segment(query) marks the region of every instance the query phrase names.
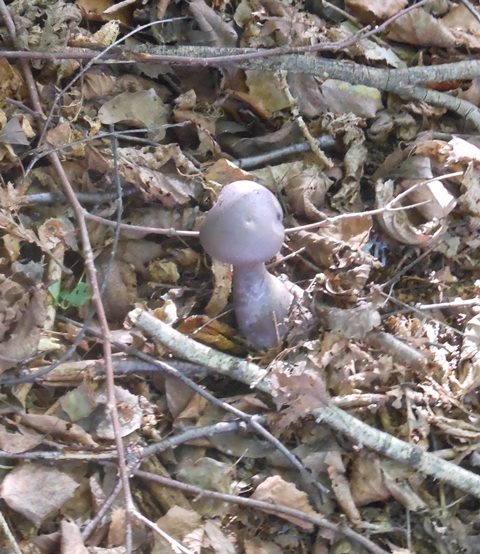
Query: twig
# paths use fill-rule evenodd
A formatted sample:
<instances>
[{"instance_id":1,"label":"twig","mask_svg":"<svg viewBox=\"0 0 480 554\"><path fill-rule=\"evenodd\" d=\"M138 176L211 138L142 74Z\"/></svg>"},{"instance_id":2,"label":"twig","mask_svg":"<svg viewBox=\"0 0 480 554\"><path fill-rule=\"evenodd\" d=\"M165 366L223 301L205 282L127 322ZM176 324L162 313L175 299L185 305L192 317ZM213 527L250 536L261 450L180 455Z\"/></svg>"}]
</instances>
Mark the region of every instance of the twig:
<instances>
[{"instance_id":1,"label":"twig","mask_svg":"<svg viewBox=\"0 0 480 554\"><path fill-rule=\"evenodd\" d=\"M448 302L444 302L428 304L416 304L414 308L421 310L447 309L453 309L457 308L466 307L476 306L480 304L480 299L466 299L464 300L460 299L456 299L452 301Z\"/></svg>"},{"instance_id":2,"label":"twig","mask_svg":"<svg viewBox=\"0 0 480 554\"><path fill-rule=\"evenodd\" d=\"M162 440L158 443L152 444L144 448L140 456L143 459L150 456L159 454L160 453L184 443L201 438L210 437L219 434L233 432L238 430L243 427L246 428L246 424L239 420L231 422L220 422L209 426L195 427L184 431L170 438Z\"/></svg>"},{"instance_id":3,"label":"twig","mask_svg":"<svg viewBox=\"0 0 480 554\"><path fill-rule=\"evenodd\" d=\"M193 237L197 238L199 234L197 231L193 231L177 230L173 228L168 229L155 227L141 226L120 223L119 226L120 230L136 231L149 234L159 234L169 236L176 236ZM117 227L117 223L99 216L85 212L85 218L111 227Z\"/></svg>"},{"instance_id":4,"label":"twig","mask_svg":"<svg viewBox=\"0 0 480 554\"><path fill-rule=\"evenodd\" d=\"M134 515L138 520L142 522L149 527L156 533L169 543L170 546L175 553L194 554L192 550L188 549L185 547L175 539L169 535L164 531L156 524L147 518L137 511Z\"/></svg>"},{"instance_id":5,"label":"twig","mask_svg":"<svg viewBox=\"0 0 480 554\"><path fill-rule=\"evenodd\" d=\"M316 156L319 162L320 167L329 169L333 167L333 163L324 153L315 139L310 132L300 111L296 100L292 95L287 80L287 72L283 71L279 71L278 76L281 88L286 96L290 106L290 110L292 115L303 135L309 145L311 150Z\"/></svg>"},{"instance_id":6,"label":"twig","mask_svg":"<svg viewBox=\"0 0 480 554\"><path fill-rule=\"evenodd\" d=\"M362 212L358 212L346 213L331 217L321 221L310 224L303 225L285 229L286 234L303 230L309 230L314 229L348 219L362 217L368 217L385 213L389 213L401 210L411 209L418 206L426 203L427 202L422 202L411 205L394 208L393 206L400 201L419 188L436 181L445 180L463 175L463 172L459 171L446 174L438 177L434 177L430 179L417 183L404 191L390 201L383 207Z\"/></svg>"},{"instance_id":7,"label":"twig","mask_svg":"<svg viewBox=\"0 0 480 554\"><path fill-rule=\"evenodd\" d=\"M480 476L444 460L439 459L433 454L424 451L417 447L371 427L333 405L325 405L311 410L318 423L326 423L333 429L344 434L356 443L358 442L367 447L398 462L412 467L433 478L438 479L480 499ZM216 371L225 375L231 374L231 378L246 382L264 392L272 393L272 386L270 380L264 377L266 371L251 363L217 352L206 346L197 344L192 340L171 328L149 314L135 309L131 314L131 318L137 326L167 348L173 348L175 353L191 361L197 361L210 367L216 365ZM238 372L239 361L248 364L247 371ZM197 353L201 358L196 359ZM209 358L213 361L208 363Z\"/></svg>"},{"instance_id":8,"label":"twig","mask_svg":"<svg viewBox=\"0 0 480 554\"><path fill-rule=\"evenodd\" d=\"M233 163L239 167L246 170L251 170L276 161L281 158L300 153L311 151L311 145L307 142L300 142L302 143L293 144L276 149L257 155L232 160ZM335 147L336 143L335 139L328 135L323 135L314 139L319 148L326 149L330 149Z\"/></svg>"},{"instance_id":9,"label":"twig","mask_svg":"<svg viewBox=\"0 0 480 554\"><path fill-rule=\"evenodd\" d=\"M113 490L100 507L96 514L82 530L81 533L82 538L85 542L89 538L95 529L110 509L113 504L122 490L122 480L117 480L116 484Z\"/></svg>"},{"instance_id":10,"label":"twig","mask_svg":"<svg viewBox=\"0 0 480 554\"><path fill-rule=\"evenodd\" d=\"M460 0L463 5L469 10L478 22L480 22L480 15L476 7L468 0Z\"/></svg>"},{"instance_id":11,"label":"twig","mask_svg":"<svg viewBox=\"0 0 480 554\"><path fill-rule=\"evenodd\" d=\"M4 516L2 511L0 509L0 527L4 534L12 550L12 554L22 554L22 552Z\"/></svg>"},{"instance_id":12,"label":"twig","mask_svg":"<svg viewBox=\"0 0 480 554\"><path fill-rule=\"evenodd\" d=\"M216 499L226 502L264 511L278 515L284 515L301 520L342 535L354 541L364 547L373 554L388 554L387 552L365 537L356 532L352 529L345 525L337 525L320 516L313 516L301 511L286 506L218 492L204 489L195 486L140 470L134 470L134 475L146 480L156 482L164 486L175 488L192 495Z\"/></svg>"}]
</instances>

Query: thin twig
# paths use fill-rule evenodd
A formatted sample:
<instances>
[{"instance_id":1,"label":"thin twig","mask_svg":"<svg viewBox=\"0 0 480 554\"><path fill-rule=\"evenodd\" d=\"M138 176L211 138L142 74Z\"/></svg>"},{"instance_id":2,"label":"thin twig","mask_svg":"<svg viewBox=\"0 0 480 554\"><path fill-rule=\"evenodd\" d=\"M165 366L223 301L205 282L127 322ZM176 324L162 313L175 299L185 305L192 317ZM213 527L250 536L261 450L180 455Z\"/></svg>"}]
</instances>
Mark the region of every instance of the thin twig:
<instances>
[{"instance_id":1,"label":"thin twig","mask_svg":"<svg viewBox=\"0 0 480 554\"><path fill-rule=\"evenodd\" d=\"M0 528L5 536L10 546L12 554L22 554L22 552L4 516L2 511L0 509Z\"/></svg>"},{"instance_id":2,"label":"thin twig","mask_svg":"<svg viewBox=\"0 0 480 554\"><path fill-rule=\"evenodd\" d=\"M110 509L113 504L122 490L122 480L117 480L116 484L113 490L110 494L105 500L95 515L82 530L81 533L82 538L85 542L88 539L104 517Z\"/></svg>"},{"instance_id":3,"label":"thin twig","mask_svg":"<svg viewBox=\"0 0 480 554\"><path fill-rule=\"evenodd\" d=\"M352 529L345 525L337 525L320 516L313 516L304 512L286 506L218 492L204 489L192 485L140 470L134 470L134 475L143 479L155 482L165 486L175 488L192 495L215 499L234 504L268 512L280 516L284 515L298 519L343 535L361 545L373 554L388 554L387 552L365 537L356 532Z\"/></svg>"}]
</instances>

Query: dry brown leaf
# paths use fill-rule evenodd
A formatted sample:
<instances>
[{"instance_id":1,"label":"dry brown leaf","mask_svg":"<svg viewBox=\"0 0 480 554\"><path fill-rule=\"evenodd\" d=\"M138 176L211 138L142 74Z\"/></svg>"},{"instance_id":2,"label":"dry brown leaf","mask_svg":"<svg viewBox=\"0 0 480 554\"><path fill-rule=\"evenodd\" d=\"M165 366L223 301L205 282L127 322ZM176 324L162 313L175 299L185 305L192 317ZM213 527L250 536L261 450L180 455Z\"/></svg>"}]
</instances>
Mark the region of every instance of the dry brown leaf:
<instances>
[{"instance_id":1,"label":"dry brown leaf","mask_svg":"<svg viewBox=\"0 0 480 554\"><path fill-rule=\"evenodd\" d=\"M239 347L233 340L236 333L234 329L228 325L218 320L212 319L206 316L190 316L183 320L176 329L184 334L195 336L195 340L203 342L219 350L237 353L241 351Z\"/></svg>"},{"instance_id":2,"label":"dry brown leaf","mask_svg":"<svg viewBox=\"0 0 480 554\"><path fill-rule=\"evenodd\" d=\"M20 513L39 527L49 516L55 514L63 505L67 501L72 498L78 485L70 476L52 467L47 467L37 463L26 463L18 466L6 475L0 487L0 495L12 510Z\"/></svg>"},{"instance_id":3,"label":"dry brown leaf","mask_svg":"<svg viewBox=\"0 0 480 554\"><path fill-rule=\"evenodd\" d=\"M377 112L383 108L381 94L378 89L361 85L352 85L343 81L332 79L326 79L321 86L322 97L326 107L331 111L335 113L342 114L351 112L359 117L370 118L374 117Z\"/></svg>"},{"instance_id":4,"label":"dry brown leaf","mask_svg":"<svg viewBox=\"0 0 480 554\"><path fill-rule=\"evenodd\" d=\"M113 6L116 2L113 0L75 0L75 3L87 17L95 19L101 18L103 20L117 20L126 25L131 25L131 6L125 6L124 8L118 9L113 13L104 13L107 9Z\"/></svg>"},{"instance_id":5,"label":"dry brown leaf","mask_svg":"<svg viewBox=\"0 0 480 554\"><path fill-rule=\"evenodd\" d=\"M293 508L311 516L319 516L312 507L305 492L301 491L292 483L285 481L279 476L271 476L266 479L256 488L252 495L252 499ZM308 531L312 531L314 527L312 523L300 519L293 516L278 513L277 516L291 522ZM274 513L264 509L268 513Z\"/></svg>"},{"instance_id":6,"label":"dry brown leaf","mask_svg":"<svg viewBox=\"0 0 480 554\"><path fill-rule=\"evenodd\" d=\"M213 8L206 4L205 0L192 0L189 4L189 9L201 30L201 32L196 34L200 36L200 43L210 46L236 46L237 42L237 35L232 22L228 23L223 20ZM195 43L199 43L198 39Z\"/></svg>"},{"instance_id":7,"label":"dry brown leaf","mask_svg":"<svg viewBox=\"0 0 480 554\"><path fill-rule=\"evenodd\" d=\"M216 184L224 185L239 180L247 180L251 179L251 175L239 168L232 162L223 158L222 158L209 167L205 175L205 180L208 182L212 182Z\"/></svg>"},{"instance_id":8,"label":"dry brown leaf","mask_svg":"<svg viewBox=\"0 0 480 554\"><path fill-rule=\"evenodd\" d=\"M331 482L332 490L340 506L351 522L356 525L360 524L362 520L361 516L352 496L351 485L345 474L345 468L340 453L336 450L332 450L326 454L325 462L328 464L328 472Z\"/></svg>"},{"instance_id":9,"label":"dry brown leaf","mask_svg":"<svg viewBox=\"0 0 480 554\"><path fill-rule=\"evenodd\" d=\"M27 92L26 86L20 72L14 67L16 66L10 64L6 58L0 58L0 107L5 107L6 98L12 98L20 101L24 99Z\"/></svg>"},{"instance_id":10,"label":"dry brown leaf","mask_svg":"<svg viewBox=\"0 0 480 554\"><path fill-rule=\"evenodd\" d=\"M7 452L14 453L25 452L31 450L42 443L44 437L41 435L22 425L16 425L16 431L14 432L9 431L4 425L0 425L0 449Z\"/></svg>"},{"instance_id":11,"label":"dry brown leaf","mask_svg":"<svg viewBox=\"0 0 480 554\"><path fill-rule=\"evenodd\" d=\"M88 100L106 96L111 92L115 84L115 78L111 75L103 73L98 70L93 70L86 73L83 78L83 89L82 89L85 99Z\"/></svg>"},{"instance_id":12,"label":"dry brown leaf","mask_svg":"<svg viewBox=\"0 0 480 554\"><path fill-rule=\"evenodd\" d=\"M74 522L70 521L62 520L61 525L61 554L89 554L89 551L83 541L80 530Z\"/></svg>"},{"instance_id":13,"label":"dry brown leaf","mask_svg":"<svg viewBox=\"0 0 480 554\"><path fill-rule=\"evenodd\" d=\"M45 305L47 294L42 285L26 289L4 276L0 275L0 372L15 366L19 362L31 356L37 352L43 324L46 316Z\"/></svg>"},{"instance_id":14,"label":"dry brown leaf","mask_svg":"<svg viewBox=\"0 0 480 554\"><path fill-rule=\"evenodd\" d=\"M281 86L278 78L271 72L256 70L245 70L246 82L252 101L257 104L271 116L272 113L290 107L290 102Z\"/></svg>"},{"instance_id":15,"label":"dry brown leaf","mask_svg":"<svg viewBox=\"0 0 480 554\"><path fill-rule=\"evenodd\" d=\"M84 445L92 447L98 446L91 436L83 428L76 424L64 420L52 415L36 414L32 413L22 415L20 421L24 424L40 432L52 437L77 442Z\"/></svg>"},{"instance_id":16,"label":"dry brown leaf","mask_svg":"<svg viewBox=\"0 0 480 554\"><path fill-rule=\"evenodd\" d=\"M411 221L408 214L408 210L402 210L400 211L388 212L386 211L376 216L378 221L390 237L405 244L421 246L425 246L437 236L442 229L438 222L434 221L417 227ZM376 201L377 207L382 208L386 206L394 197L394 189L393 182L390 180L384 182L379 180L376 184Z\"/></svg>"},{"instance_id":17,"label":"dry brown leaf","mask_svg":"<svg viewBox=\"0 0 480 554\"><path fill-rule=\"evenodd\" d=\"M211 267L214 278L214 289L211 297L205 309L205 313L211 318L215 317L224 311L228 301L231 292L233 271L231 265L223 263L213 258Z\"/></svg>"},{"instance_id":18,"label":"dry brown leaf","mask_svg":"<svg viewBox=\"0 0 480 554\"><path fill-rule=\"evenodd\" d=\"M480 22L475 18L464 4L460 3L456 5L453 5L446 15L442 19L442 23L446 25L455 37L457 44L470 49L480 49Z\"/></svg>"},{"instance_id":19,"label":"dry brown leaf","mask_svg":"<svg viewBox=\"0 0 480 554\"><path fill-rule=\"evenodd\" d=\"M344 310L325 306L316 305L316 311L324 320L325 327L348 338L364 339L371 330L380 325L381 321L381 317L375 307L368 303L363 303L360 306Z\"/></svg>"},{"instance_id":20,"label":"dry brown leaf","mask_svg":"<svg viewBox=\"0 0 480 554\"><path fill-rule=\"evenodd\" d=\"M181 541L188 535L197 529L202 526L202 518L197 512L177 506L175 506L169 509L167 513L156 521L156 524L166 533L175 539ZM163 538L156 534L154 535L154 545L151 554L172 554L172 549L169 543ZM192 548L191 544L187 545ZM196 553L198 550L194 550Z\"/></svg>"},{"instance_id":21,"label":"dry brown leaf","mask_svg":"<svg viewBox=\"0 0 480 554\"><path fill-rule=\"evenodd\" d=\"M364 454L355 456L351 468L350 488L356 505L360 506L367 505L374 502L386 501L392 495L385 485L381 465L378 456L374 454Z\"/></svg>"},{"instance_id":22,"label":"dry brown leaf","mask_svg":"<svg viewBox=\"0 0 480 554\"><path fill-rule=\"evenodd\" d=\"M180 278L180 274L177 266L175 262L164 260L153 260L148 266L148 274L150 279L156 283L169 284L174 284L178 282Z\"/></svg>"},{"instance_id":23,"label":"dry brown leaf","mask_svg":"<svg viewBox=\"0 0 480 554\"><path fill-rule=\"evenodd\" d=\"M119 386L115 386L115 395L119 419L121 437L126 436L139 429L141 425L143 412L139 401L139 397L131 393L126 389ZM105 407L101 414L96 414L95 421L95 433L98 438L105 440L113 440L115 437L110 411L106 408L107 404L107 397L106 388L104 387L97 392L96 401L99 404L103 404Z\"/></svg>"},{"instance_id":24,"label":"dry brown leaf","mask_svg":"<svg viewBox=\"0 0 480 554\"><path fill-rule=\"evenodd\" d=\"M125 537L126 521L125 508L116 508L112 510L111 517L111 521L109 526L108 537L108 542L109 546L120 546L124 545Z\"/></svg>"},{"instance_id":25,"label":"dry brown leaf","mask_svg":"<svg viewBox=\"0 0 480 554\"><path fill-rule=\"evenodd\" d=\"M362 21L370 23L372 17L378 20L382 21L391 17L406 7L408 4L407 0L345 0L345 7L349 10L347 11Z\"/></svg>"},{"instance_id":26,"label":"dry brown leaf","mask_svg":"<svg viewBox=\"0 0 480 554\"><path fill-rule=\"evenodd\" d=\"M0 142L12 145L22 145L27 146L29 145L29 141L25 132L24 128L20 122L18 117L13 117L5 125L0 132Z\"/></svg>"},{"instance_id":27,"label":"dry brown leaf","mask_svg":"<svg viewBox=\"0 0 480 554\"><path fill-rule=\"evenodd\" d=\"M126 92L120 94L103 104L98 113L98 116L101 122L106 125L121 122L133 126L156 128L167 123L168 117L168 108L157 94L154 89ZM163 138L160 134L159 138Z\"/></svg>"},{"instance_id":28,"label":"dry brown leaf","mask_svg":"<svg viewBox=\"0 0 480 554\"><path fill-rule=\"evenodd\" d=\"M455 38L446 25L440 20L428 13L422 8L417 8L403 15L391 23L388 28L388 39L417 46L426 46L428 47L435 46L447 48L455 46Z\"/></svg>"}]
</instances>

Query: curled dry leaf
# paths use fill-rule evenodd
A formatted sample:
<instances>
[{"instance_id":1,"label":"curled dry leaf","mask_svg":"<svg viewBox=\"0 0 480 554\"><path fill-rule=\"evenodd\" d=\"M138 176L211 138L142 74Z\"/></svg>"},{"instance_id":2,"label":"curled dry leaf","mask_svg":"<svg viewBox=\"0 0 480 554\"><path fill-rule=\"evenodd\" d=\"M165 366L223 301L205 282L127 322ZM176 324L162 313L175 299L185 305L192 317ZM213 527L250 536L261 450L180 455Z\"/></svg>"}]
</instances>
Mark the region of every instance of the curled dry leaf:
<instances>
[{"instance_id":1,"label":"curled dry leaf","mask_svg":"<svg viewBox=\"0 0 480 554\"><path fill-rule=\"evenodd\" d=\"M425 246L440 235L444 231L442 226L438 221L433 221L417 227L411 221L408 214L408 210L401 210L392 212L386 211L376 216L382 227L389 236L399 242L410 245ZM384 182L379 180L376 184L376 203L378 208L383 208L394 199L394 187L392 179Z\"/></svg>"},{"instance_id":2,"label":"curled dry leaf","mask_svg":"<svg viewBox=\"0 0 480 554\"><path fill-rule=\"evenodd\" d=\"M269 477L258 486L252 495L253 499L270 503L289 507L301 511L310 516L319 516L312 507L305 492L301 491L292 483L285 481L279 475ZM292 516L278 513L277 516L293 523L306 530L313 531L313 524ZM266 513L275 513L265 509Z\"/></svg>"},{"instance_id":3,"label":"curled dry leaf","mask_svg":"<svg viewBox=\"0 0 480 554\"><path fill-rule=\"evenodd\" d=\"M67 501L73 497L75 490L79 487L78 483L65 473L51 467L47 467L37 463L26 463L18 466L6 475L0 487L0 495L11 509L22 514L35 525L39 526L50 516L54 515L63 505Z\"/></svg>"},{"instance_id":4,"label":"curled dry leaf","mask_svg":"<svg viewBox=\"0 0 480 554\"><path fill-rule=\"evenodd\" d=\"M232 274L233 276L232 266L219 261L213 258L211 267L214 278L214 289L211 297L205 309L205 313L210 317L215 317L225 310L231 292L232 284Z\"/></svg>"},{"instance_id":5,"label":"curled dry leaf","mask_svg":"<svg viewBox=\"0 0 480 554\"><path fill-rule=\"evenodd\" d=\"M42 328L46 317L45 304L47 294L45 288L41 285L26 287L3 275L0 275L0 372L13 367L18 363L36 353L41 335Z\"/></svg>"}]
</instances>

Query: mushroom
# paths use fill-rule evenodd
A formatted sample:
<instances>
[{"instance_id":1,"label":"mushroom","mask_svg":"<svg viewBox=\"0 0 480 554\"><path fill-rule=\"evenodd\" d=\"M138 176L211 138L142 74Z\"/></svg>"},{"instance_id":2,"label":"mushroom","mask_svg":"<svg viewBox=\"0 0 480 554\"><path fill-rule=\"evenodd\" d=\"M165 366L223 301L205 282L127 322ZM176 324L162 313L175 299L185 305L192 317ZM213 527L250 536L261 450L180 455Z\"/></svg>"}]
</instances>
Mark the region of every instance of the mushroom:
<instances>
[{"instance_id":1,"label":"mushroom","mask_svg":"<svg viewBox=\"0 0 480 554\"><path fill-rule=\"evenodd\" d=\"M252 181L240 180L227 185L222 189L217 202L207 214L200 228L200 241L205 251L214 258L233 265L233 305L238 325L241 331L250 343L257 348L264 349L276 346L287 331L285 320L288 315L293 296L282 281L268 272L264 264L280 250L284 238L283 215L281 206L275 196L266 188Z\"/></svg>"}]
</instances>

